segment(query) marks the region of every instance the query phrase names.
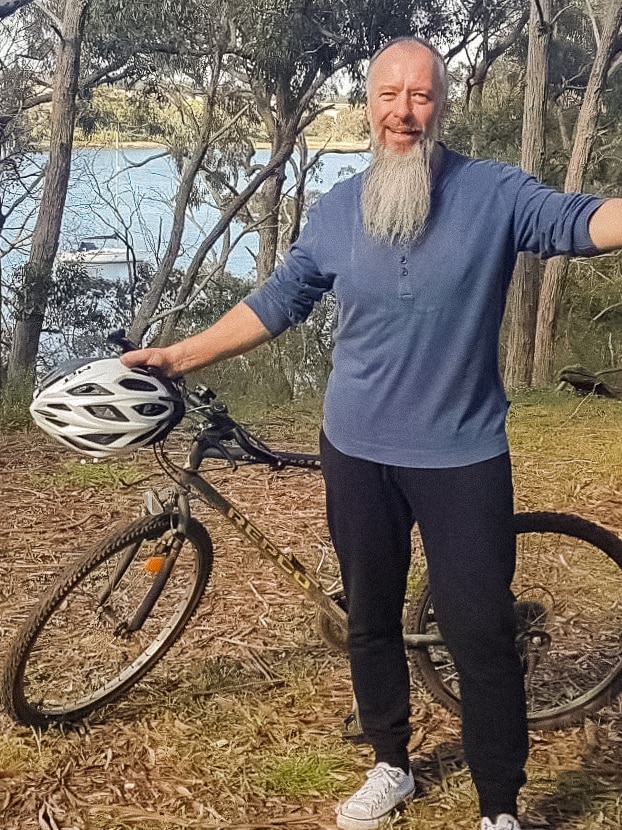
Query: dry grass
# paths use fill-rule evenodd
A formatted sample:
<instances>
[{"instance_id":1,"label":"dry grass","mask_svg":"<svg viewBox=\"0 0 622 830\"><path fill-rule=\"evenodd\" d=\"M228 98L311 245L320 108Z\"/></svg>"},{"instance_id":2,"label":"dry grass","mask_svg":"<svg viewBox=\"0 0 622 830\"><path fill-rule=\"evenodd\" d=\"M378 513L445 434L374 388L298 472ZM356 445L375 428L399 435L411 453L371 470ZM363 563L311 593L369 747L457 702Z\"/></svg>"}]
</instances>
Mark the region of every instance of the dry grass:
<instances>
[{"instance_id":1,"label":"dry grass","mask_svg":"<svg viewBox=\"0 0 622 830\"><path fill-rule=\"evenodd\" d=\"M332 829L335 800L358 785L370 762L370 749L340 742L341 719L349 712L350 692L346 660L324 648L313 626L313 611L271 565L261 565L231 529L209 517L217 549L214 575L198 614L180 642L158 668L122 702L74 730L39 733L16 725L0 712L0 826L5 830L173 830L180 828L255 830L266 828ZM32 433L0 437L2 517L0 575L0 634L5 644L28 608L65 559L76 554L76 538L88 542L137 512L142 489L161 480L148 452L139 454L128 469L94 481L76 468L66 452ZM517 508L565 509L585 515L622 533L622 403L529 395L514 400L509 424L514 449ZM533 735L528 784L523 790L524 826L571 830L622 827L622 709L618 703L585 725L561 733ZM420 795L395 826L402 830L477 826L476 798L461 756L459 722L423 695L413 697L413 734L411 752ZM255 470L233 475L223 469L216 474L224 490L264 528L272 528L279 543L316 562L332 560L323 518L321 483L316 473L295 472L276 475ZM275 412L266 428L281 445L287 435L291 445L313 448L318 413Z\"/></svg>"}]
</instances>

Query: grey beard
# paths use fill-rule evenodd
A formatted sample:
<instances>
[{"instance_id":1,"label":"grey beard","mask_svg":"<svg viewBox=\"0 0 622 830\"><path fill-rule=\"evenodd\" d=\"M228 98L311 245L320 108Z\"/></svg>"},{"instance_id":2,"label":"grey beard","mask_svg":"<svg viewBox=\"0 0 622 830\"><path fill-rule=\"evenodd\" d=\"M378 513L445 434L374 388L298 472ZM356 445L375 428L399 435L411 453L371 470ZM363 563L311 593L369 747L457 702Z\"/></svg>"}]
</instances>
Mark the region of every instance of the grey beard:
<instances>
[{"instance_id":1,"label":"grey beard","mask_svg":"<svg viewBox=\"0 0 622 830\"><path fill-rule=\"evenodd\" d=\"M404 243L416 240L424 232L430 208L431 172L431 160L435 144L434 138L425 138L407 153L395 153L377 145L373 149L373 160L365 173L361 201L364 231L369 235L381 241Z\"/></svg>"}]
</instances>

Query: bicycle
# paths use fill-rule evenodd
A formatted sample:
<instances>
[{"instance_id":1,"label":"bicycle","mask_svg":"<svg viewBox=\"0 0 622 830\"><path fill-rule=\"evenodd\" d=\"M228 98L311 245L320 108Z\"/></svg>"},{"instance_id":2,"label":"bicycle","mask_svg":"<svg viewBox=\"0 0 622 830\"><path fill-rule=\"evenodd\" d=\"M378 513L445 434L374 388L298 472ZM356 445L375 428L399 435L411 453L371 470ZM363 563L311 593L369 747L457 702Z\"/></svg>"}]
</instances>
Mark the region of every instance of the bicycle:
<instances>
[{"instance_id":1,"label":"bicycle","mask_svg":"<svg viewBox=\"0 0 622 830\"><path fill-rule=\"evenodd\" d=\"M176 486L145 494L146 515L111 536L65 568L33 608L9 648L2 683L2 697L8 713L19 723L40 727L79 720L117 700L154 667L184 631L208 584L213 564L213 546L209 530L191 514L191 499L198 498L227 519L266 559L275 563L316 607L317 630L329 647L345 649L347 624L346 600L339 584L329 584L289 552L281 549L205 478L199 469L206 458L225 459L234 470L245 464L262 464L278 471L292 466L320 470L318 455L275 451L237 422L209 388L190 390L179 382L187 411L198 420L183 468L171 462L162 444L153 445L157 460ZM603 527L568 513L516 513L517 565L513 586L517 624L516 644L524 667L529 726L536 729L562 728L605 706L622 686L622 540ZM412 675L442 706L459 715L460 697L457 672L436 625L433 603L424 574L410 589L404 612L404 640ZM344 737L361 738L355 715L347 719ZM122 350L132 347L120 331L110 338Z\"/></svg>"}]
</instances>

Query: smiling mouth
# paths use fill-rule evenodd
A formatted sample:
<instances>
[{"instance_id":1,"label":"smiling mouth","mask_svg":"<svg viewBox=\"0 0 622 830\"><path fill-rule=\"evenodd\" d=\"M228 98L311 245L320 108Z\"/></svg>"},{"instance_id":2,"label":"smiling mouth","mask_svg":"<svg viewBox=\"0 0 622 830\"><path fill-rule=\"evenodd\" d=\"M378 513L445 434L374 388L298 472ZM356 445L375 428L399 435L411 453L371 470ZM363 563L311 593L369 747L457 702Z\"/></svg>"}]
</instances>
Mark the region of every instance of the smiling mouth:
<instances>
[{"instance_id":1,"label":"smiling mouth","mask_svg":"<svg viewBox=\"0 0 622 830\"><path fill-rule=\"evenodd\" d=\"M423 132L419 130L390 130L392 134L397 136L418 137L423 137Z\"/></svg>"}]
</instances>

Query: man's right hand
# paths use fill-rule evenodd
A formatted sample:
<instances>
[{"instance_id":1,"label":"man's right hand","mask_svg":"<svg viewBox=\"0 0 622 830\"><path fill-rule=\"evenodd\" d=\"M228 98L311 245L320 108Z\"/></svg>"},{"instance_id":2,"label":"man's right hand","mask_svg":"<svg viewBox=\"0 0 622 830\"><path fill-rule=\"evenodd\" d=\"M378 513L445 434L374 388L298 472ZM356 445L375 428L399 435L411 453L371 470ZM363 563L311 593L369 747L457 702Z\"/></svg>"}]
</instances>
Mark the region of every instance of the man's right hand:
<instances>
[{"instance_id":1,"label":"man's right hand","mask_svg":"<svg viewBox=\"0 0 622 830\"><path fill-rule=\"evenodd\" d=\"M128 368L139 367L152 367L156 368L168 377L174 377L181 373L175 367L170 348L144 348L123 353L120 357L121 362Z\"/></svg>"},{"instance_id":2,"label":"man's right hand","mask_svg":"<svg viewBox=\"0 0 622 830\"><path fill-rule=\"evenodd\" d=\"M271 335L254 311L243 302L239 302L216 322L202 332L163 348L147 348L124 353L121 357L123 364L129 368L137 366L150 366L158 369L168 377L175 377L192 370L204 367L246 352L271 339Z\"/></svg>"}]
</instances>

